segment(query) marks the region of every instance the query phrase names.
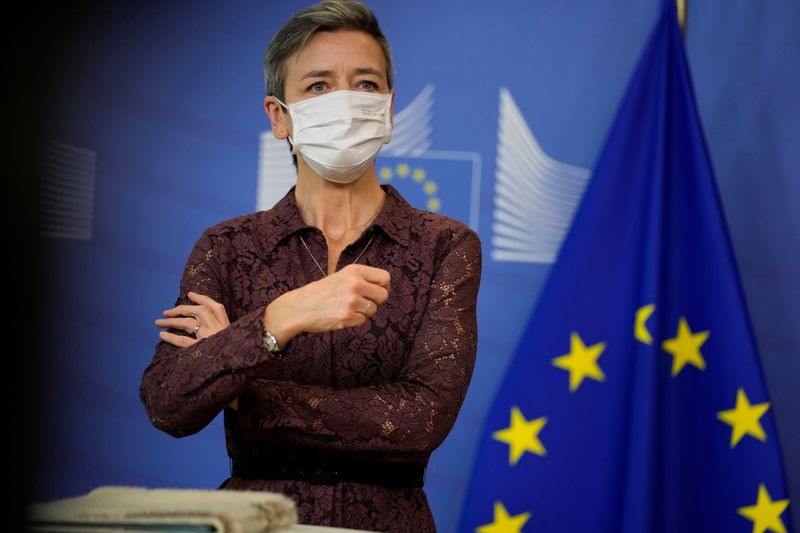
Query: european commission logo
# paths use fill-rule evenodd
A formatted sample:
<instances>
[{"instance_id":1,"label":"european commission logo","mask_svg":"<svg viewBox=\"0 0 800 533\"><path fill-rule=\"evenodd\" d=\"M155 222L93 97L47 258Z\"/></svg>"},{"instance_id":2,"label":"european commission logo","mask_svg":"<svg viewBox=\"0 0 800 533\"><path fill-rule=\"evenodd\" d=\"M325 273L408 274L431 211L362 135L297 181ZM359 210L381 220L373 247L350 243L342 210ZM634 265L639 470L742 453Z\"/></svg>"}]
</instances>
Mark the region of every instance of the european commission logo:
<instances>
[{"instance_id":1,"label":"european commission logo","mask_svg":"<svg viewBox=\"0 0 800 533\"><path fill-rule=\"evenodd\" d=\"M492 236L492 260L499 261L538 263L553 263L557 255L588 182L590 170L557 161L546 154L541 148L508 89L501 87L499 98L498 140Z\"/></svg>"},{"instance_id":2,"label":"european commission logo","mask_svg":"<svg viewBox=\"0 0 800 533\"><path fill-rule=\"evenodd\" d=\"M444 151L431 149L432 118L434 85L428 84L405 108L395 114L391 143L385 146L376 160L376 172L381 184L392 184L410 204L419 209L448 216L463 222L477 231L479 218L479 200L481 172L481 158L478 152ZM296 181L296 174L286 141L277 141L269 130L261 134L257 196L257 210L270 209Z\"/></svg>"}]
</instances>

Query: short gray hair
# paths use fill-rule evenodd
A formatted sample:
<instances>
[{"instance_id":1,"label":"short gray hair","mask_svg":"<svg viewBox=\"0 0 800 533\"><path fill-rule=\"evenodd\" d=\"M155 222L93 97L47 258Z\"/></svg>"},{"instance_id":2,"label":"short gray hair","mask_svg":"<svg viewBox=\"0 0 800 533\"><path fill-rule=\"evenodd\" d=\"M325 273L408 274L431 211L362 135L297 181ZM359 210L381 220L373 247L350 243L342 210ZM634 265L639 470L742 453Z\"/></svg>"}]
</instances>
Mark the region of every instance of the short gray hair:
<instances>
[{"instance_id":1,"label":"short gray hair","mask_svg":"<svg viewBox=\"0 0 800 533\"><path fill-rule=\"evenodd\" d=\"M363 2L356 0L325 0L296 14L282 26L267 46L264 57L264 76L267 96L274 96L285 101L285 60L303 48L308 40L317 32L351 30L362 31L370 35L377 41L383 52L386 61L388 88L393 88L393 67L388 42L381 30L377 19L373 13Z\"/></svg>"}]
</instances>

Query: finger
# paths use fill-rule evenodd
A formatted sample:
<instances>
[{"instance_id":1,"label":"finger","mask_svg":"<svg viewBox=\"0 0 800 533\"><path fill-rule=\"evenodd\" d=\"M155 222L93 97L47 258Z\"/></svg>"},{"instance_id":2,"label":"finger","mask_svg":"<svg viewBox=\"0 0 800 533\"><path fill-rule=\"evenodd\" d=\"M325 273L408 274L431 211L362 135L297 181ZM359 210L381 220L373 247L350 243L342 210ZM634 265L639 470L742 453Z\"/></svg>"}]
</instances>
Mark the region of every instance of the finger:
<instances>
[{"instance_id":1,"label":"finger","mask_svg":"<svg viewBox=\"0 0 800 533\"><path fill-rule=\"evenodd\" d=\"M346 308L342 311L341 318L348 326L351 326L353 320L359 318L355 315L360 315L363 317L369 317L374 315L377 311L377 306L375 302L365 298L357 296L351 296L348 300Z\"/></svg>"},{"instance_id":2,"label":"finger","mask_svg":"<svg viewBox=\"0 0 800 533\"><path fill-rule=\"evenodd\" d=\"M209 326L218 322L211 311L211 310L204 306L198 305L179 305L174 308L166 310L162 313L168 317L195 317L204 325Z\"/></svg>"},{"instance_id":3,"label":"finger","mask_svg":"<svg viewBox=\"0 0 800 533\"><path fill-rule=\"evenodd\" d=\"M357 265L362 267L362 274L367 281L374 283L387 288L389 287L391 279L390 273L386 270L365 265Z\"/></svg>"},{"instance_id":4,"label":"finger","mask_svg":"<svg viewBox=\"0 0 800 533\"><path fill-rule=\"evenodd\" d=\"M349 266L368 282L377 284L388 289L390 284L391 277L388 271L378 268L366 265L356 264Z\"/></svg>"},{"instance_id":5,"label":"finger","mask_svg":"<svg viewBox=\"0 0 800 533\"><path fill-rule=\"evenodd\" d=\"M201 340L210 337L225 328L217 325L207 326L203 324L200 329L193 333L197 340Z\"/></svg>"},{"instance_id":6,"label":"finger","mask_svg":"<svg viewBox=\"0 0 800 533\"><path fill-rule=\"evenodd\" d=\"M185 304L183 305L179 305L173 308L162 311L165 316L196 316L204 307L197 305L191 305Z\"/></svg>"},{"instance_id":7,"label":"finger","mask_svg":"<svg viewBox=\"0 0 800 533\"><path fill-rule=\"evenodd\" d=\"M189 333L193 333L198 323L197 319L189 317L182 317L180 318L174 318L158 319L155 321L155 325L162 328L170 328L183 330Z\"/></svg>"},{"instance_id":8,"label":"finger","mask_svg":"<svg viewBox=\"0 0 800 533\"><path fill-rule=\"evenodd\" d=\"M164 331L159 332L159 337L164 341L179 347L182 348L186 348L195 344L197 341L196 339L179 335Z\"/></svg>"},{"instance_id":9,"label":"finger","mask_svg":"<svg viewBox=\"0 0 800 533\"><path fill-rule=\"evenodd\" d=\"M348 327L357 327L363 325L366 321L368 317L364 314L362 312L366 306L366 301L360 310L348 313L342 323L340 329Z\"/></svg>"},{"instance_id":10,"label":"finger","mask_svg":"<svg viewBox=\"0 0 800 533\"><path fill-rule=\"evenodd\" d=\"M382 285L368 280L361 276L361 273L353 271L349 274L349 289L355 294L369 299L379 304L384 303L388 298L388 287Z\"/></svg>"},{"instance_id":11,"label":"finger","mask_svg":"<svg viewBox=\"0 0 800 533\"><path fill-rule=\"evenodd\" d=\"M229 324L227 313L224 306L210 297L189 290L188 296L191 300L209 309L219 322L223 324Z\"/></svg>"},{"instance_id":12,"label":"finger","mask_svg":"<svg viewBox=\"0 0 800 533\"><path fill-rule=\"evenodd\" d=\"M368 318L373 316L377 313L378 307L376 303L372 300L366 299L360 313L364 316Z\"/></svg>"},{"instance_id":13,"label":"finger","mask_svg":"<svg viewBox=\"0 0 800 533\"><path fill-rule=\"evenodd\" d=\"M189 316L182 314L165 319L158 320L179 320L179 322L175 322L177 328L184 330L199 339L207 337L212 333L224 328L226 326L221 326L214 315L206 308L200 306L195 309L196 312ZM173 310L166 310L164 314L170 313ZM160 326L161 323L157 321L156 325ZM201 330L206 334L200 335Z\"/></svg>"},{"instance_id":14,"label":"finger","mask_svg":"<svg viewBox=\"0 0 800 533\"><path fill-rule=\"evenodd\" d=\"M385 303L388 298L388 292L386 288L380 285L372 283L361 283L357 289L357 293L364 298L373 302L379 305Z\"/></svg>"}]
</instances>

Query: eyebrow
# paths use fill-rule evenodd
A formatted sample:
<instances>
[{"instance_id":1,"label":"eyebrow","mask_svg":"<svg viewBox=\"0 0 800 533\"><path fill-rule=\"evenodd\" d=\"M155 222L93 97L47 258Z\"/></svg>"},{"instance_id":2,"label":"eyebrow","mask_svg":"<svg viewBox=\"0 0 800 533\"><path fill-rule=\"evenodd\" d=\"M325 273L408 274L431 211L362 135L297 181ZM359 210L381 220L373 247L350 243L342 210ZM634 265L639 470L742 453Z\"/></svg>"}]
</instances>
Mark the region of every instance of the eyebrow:
<instances>
[{"instance_id":1,"label":"eyebrow","mask_svg":"<svg viewBox=\"0 0 800 533\"><path fill-rule=\"evenodd\" d=\"M361 67L354 69L354 73L359 74L372 74L378 76L383 76L384 74L378 70L374 69L375 68L364 67Z\"/></svg>"},{"instance_id":2,"label":"eyebrow","mask_svg":"<svg viewBox=\"0 0 800 533\"><path fill-rule=\"evenodd\" d=\"M329 70L314 70L306 73L300 78L301 80L309 78L324 77L333 77L334 75L333 71ZM378 76L384 76L380 71L373 68L367 67L358 67L353 69L353 73L358 74L370 74Z\"/></svg>"}]
</instances>

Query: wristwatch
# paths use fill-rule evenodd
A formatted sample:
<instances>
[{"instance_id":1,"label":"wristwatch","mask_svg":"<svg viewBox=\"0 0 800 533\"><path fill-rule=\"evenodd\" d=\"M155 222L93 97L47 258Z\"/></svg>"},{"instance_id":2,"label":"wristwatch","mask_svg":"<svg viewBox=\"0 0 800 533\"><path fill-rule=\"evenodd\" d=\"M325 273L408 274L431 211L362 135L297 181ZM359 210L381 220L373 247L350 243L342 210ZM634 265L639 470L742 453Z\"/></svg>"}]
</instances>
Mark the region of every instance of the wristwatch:
<instances>
[{"instance_id":1,"label":"wristwatch","mask_svg":"<svg viewBox=\"0 0 800 533\"><path fill-rule=\"evenodd\" d=\"M266 348L276 357L282 357L281 347L280 349L277 339L268 331L266 327L262 323L263 338L263 343Z\"/></svg>"}]
</instances>

